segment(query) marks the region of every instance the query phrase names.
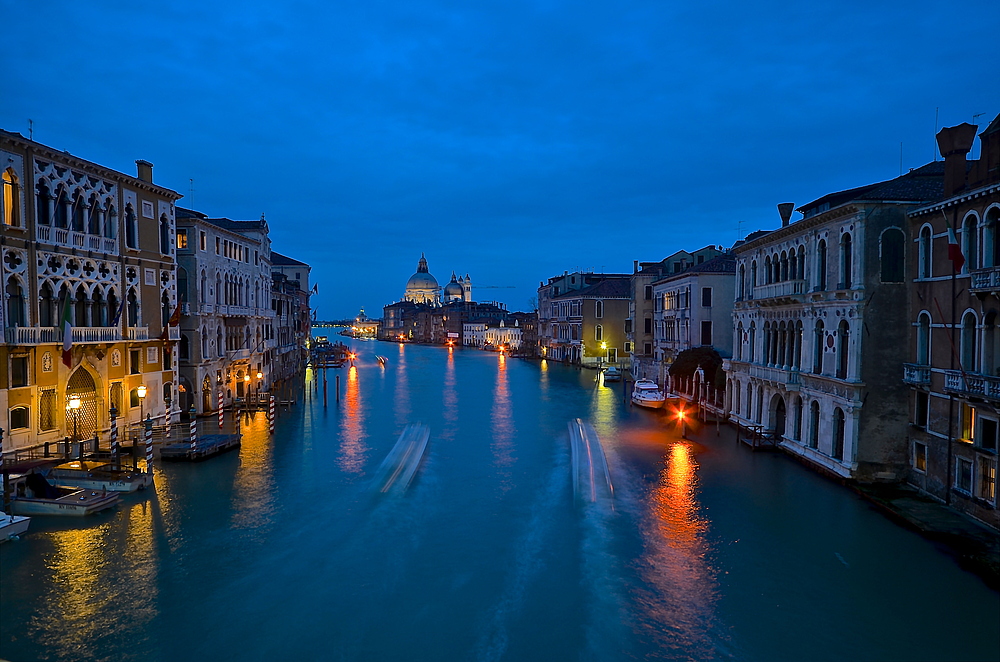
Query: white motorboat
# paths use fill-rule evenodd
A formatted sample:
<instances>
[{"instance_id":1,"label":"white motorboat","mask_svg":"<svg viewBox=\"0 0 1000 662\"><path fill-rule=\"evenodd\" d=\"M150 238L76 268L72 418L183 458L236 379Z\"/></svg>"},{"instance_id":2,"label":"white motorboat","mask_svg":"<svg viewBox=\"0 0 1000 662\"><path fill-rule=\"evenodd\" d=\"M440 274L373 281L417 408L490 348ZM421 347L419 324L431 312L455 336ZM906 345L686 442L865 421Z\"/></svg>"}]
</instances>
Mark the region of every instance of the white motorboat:
<instances>
[{"instance_id":1,"label":"white motorboat","mask_svg":"<svg viewBox=\"0 0 1000 662\"><path fill-rule=\"evenodd\" d=\"M47 477L51 483L61 486L113 492L132 492L144 489L152 484L153 476L146 472L115 469L113 464L103 461L86 461L76 460L58 465L48 472Z\"/></svg>"},{"instance_id":2,"label":"white motorboat","mask_svg":"<svg viewBox=\"0 0 1000 662\"><path fill-rule=\"evenodd\" d=\"M31 518L29 517L14 515L9 515L0 510L0 542L6 541L13 537L23 534L28 528Z\"/></svg>"},{"instance_id":3,"label":"white motorboat","mask_svg":"<svg viewBox=\"0 0 1000 662\"><path fill-rule=\"evenodd\" d=\"M11 475L10 478L14 493L11 500L11 512L17 515L30 515L85 516L114 506L119 500L119 494L112 492L58 487L51 484L38 472L19 475Z\"/></svg>"},{"instance_id":4,"label":"white motorboat","mask_svg":"<svg viewBox=\"0 0 1000 662\"><path fill-rule=\"evenodd\" d=\"M665 397L664 393L656 383L646 378L635 381L631 398L632 403L642 407L653 408L663 408Z\"/></svg>"}]
</instances>

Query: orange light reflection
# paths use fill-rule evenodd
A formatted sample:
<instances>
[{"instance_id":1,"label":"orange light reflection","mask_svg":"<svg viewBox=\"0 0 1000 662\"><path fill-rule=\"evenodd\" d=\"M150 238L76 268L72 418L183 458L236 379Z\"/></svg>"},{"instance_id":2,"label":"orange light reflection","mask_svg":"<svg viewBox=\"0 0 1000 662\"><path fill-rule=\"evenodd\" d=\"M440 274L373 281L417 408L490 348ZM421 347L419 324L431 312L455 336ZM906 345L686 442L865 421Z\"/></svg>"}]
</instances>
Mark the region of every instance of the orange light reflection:
<instances>
[{"instance_id":1,"label":"orange light reflection","mask_svg":"<svg viewBox=\"0 0 1000 662\"><path fill-rule=\"evenodd\" d=\"M497 379L494 394L491 419L492 425L492 438L491 447L494 457L494 465L501 469L501 489L505 492L511 488L509 467L514 463L516 459L513 454L513 438L512 405L509 391L507 365L503 355L498 363Z\"/></svg>"},{"instance_id":2,"label":"orange light reflection","mask_svg":"<svg viewBox=\"0 0 1000 662\"><path fill-rule=\"evenodd\" d=\"M365 442L366 437L364 408L358 381L358 368L352 365L349 369L347 375L341 434L341 441L337 463L342 470L349 473L362 473L366 459L366 452L368 448Z\"/></svg>"}]
</instances>

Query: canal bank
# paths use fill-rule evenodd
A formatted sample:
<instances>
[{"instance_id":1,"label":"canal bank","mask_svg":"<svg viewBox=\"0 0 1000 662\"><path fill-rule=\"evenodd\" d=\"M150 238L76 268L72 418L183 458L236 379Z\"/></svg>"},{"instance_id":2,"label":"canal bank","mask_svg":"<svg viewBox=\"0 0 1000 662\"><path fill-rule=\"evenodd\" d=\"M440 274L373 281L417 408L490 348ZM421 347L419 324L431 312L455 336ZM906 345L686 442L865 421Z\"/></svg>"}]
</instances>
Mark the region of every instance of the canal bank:
<instances>
[{"instance_id":1,"label":"canal bank","mask_svg":"<svg viewBox=\"0 0 1000 662\"><path fill-rule=\"evenodd\" d=\"M871 504L877 510L896 523L907 528L936 543L964 569L977 575L992 589L1000 591L1000 536L987 527L906 485L896 484L865 484L851 483L826 476L829 481L848 488ZM755 452L748 445L740 443L736 430L729 424L718 427L712 422L687 431L687 438L706 444L731 443L745 453ZM794 457L781 453L787 460L795 461ZM805 466L802 470L811 471L811 467Z\"/></svg>"}]
</instances>

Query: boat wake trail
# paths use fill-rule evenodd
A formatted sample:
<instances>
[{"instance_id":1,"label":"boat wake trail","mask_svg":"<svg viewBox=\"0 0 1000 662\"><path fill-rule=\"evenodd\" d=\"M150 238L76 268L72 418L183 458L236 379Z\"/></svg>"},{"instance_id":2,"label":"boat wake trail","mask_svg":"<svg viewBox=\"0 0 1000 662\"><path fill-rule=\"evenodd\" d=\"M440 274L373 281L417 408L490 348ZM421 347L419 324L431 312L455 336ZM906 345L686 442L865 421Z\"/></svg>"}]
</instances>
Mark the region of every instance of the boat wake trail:
<instances>
[{"instance_id":1,"label":"boat wake trail","mask_svg":"<svg viewBox=\"0 0 1000 662\"><path fill-rule=\"evenodd\" d=\"M614 491L605 454L598 435L592 426L578 418L568 423L572 456L572 465L574 492L577 498L589 503L600 502L613 510Z\"/></svg>"},{"instance_id":2,"label":"boat wake trail","mask_svg":"<svg viewBox=\"0 0 1000 662\"><path fill-rule=\"evenodd\" d=\"M390 493L401 494L408 488L424 455L429 437L429 429L426 425L418 424L410 424L404 429L396 443L376 471L372 484L374 490L383 493Z\"/></svg>"}]
</instances>

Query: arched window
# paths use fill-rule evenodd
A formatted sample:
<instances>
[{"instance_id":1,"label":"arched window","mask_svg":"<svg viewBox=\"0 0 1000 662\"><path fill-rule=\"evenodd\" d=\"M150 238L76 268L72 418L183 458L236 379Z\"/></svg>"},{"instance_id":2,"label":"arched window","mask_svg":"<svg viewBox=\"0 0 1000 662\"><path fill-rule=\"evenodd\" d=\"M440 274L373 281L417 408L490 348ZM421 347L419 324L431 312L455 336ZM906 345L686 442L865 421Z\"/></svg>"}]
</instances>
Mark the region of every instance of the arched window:
<instances>
[{"instance_id":1,"label":"arched window","mask_svg":"<svg viewBox=\"0 0 1000 662\"><path fill-rule=\"evenodd\" d=\"M218 328L216 334L217 344L217 348L218 356L223 356L225 350L223 344L223 337L221 328Z\"/></svg>"},{"instance_id":2,"label":"arched window","mask_svg":"<svg viewBox=\"0 0 1000 662\"><path fill-rule=\"evenodd\" d=\"M120 303L117 296L113 290L108 291L107 303L109 326L119 326L121 321Z\"/></svg>"},{"instance_id":3,"label":"arched window","mask_svg":"<svg viewBox=\"0 0 1000 662\"><path fill-rule=\"evenodd\" d=\"M794 249L789 252L788 271L788 275L789 279L794 280L798 278L797 255Z\"/></svg>"},{"instance_id":4,"label":"arched window","mask_svg":"<svg viewBox=\"0 0 1000 662\"><path fill-rule=\"evenodd\" d=\"M40 289L39 314L39 326L44 327L54 327L56 317L54 292L49 282L45 282Z\"/></svg>"},{"instance_id":5,"label":"arched window","mask_svg":"<svg viewBox=\"0 0 1000 662\"><path fill-rule=\"evenodd\" d=\"M985 316L982 330L983 357L982 372L988 375L995 376L1000 375L1000 327L998 327L998 315L996 311L992 311Z\"/></svg>"},{"instance_id":6,"label":"arched window","mask_svg":"<svg viewBox=\"0 0 1000 662\"><path fill-rule=\"evenodd\" d=\"M882 233L880 240L880 281L885 282L905 282L904 254L905 236L899 228L889 228Z\"/></svg>"},{"instance_id":7,"label":"arched window","mask_svg":"<svg viewBox=\"0 0 1000 662\"><path fill-rule=\"evenodd\" d=\"M736 415L740 415L741 403L741 385L739 381L734 382L734 388L732 400L732 407Z\"/></svg>"},{"instance_id":8,"label":"arched window","mask_svg":"<svg viewBox=\"0 0 1000 662\"><path fill-rule=\"evenodd\" d=\"M139 304L135 289L133 288L128 291L127 298L127 312L128 326L133 327L138 327L140 323L139 316Z\"/></svg>"},{"instance_id":9,"label":"arched window","mask_svg":"<svg viewBox=\"0 0 1000 662\"><path fill-rule=\"evenodd\" d=\"M977 332L977 319L973 312L969 311L962 317L960 357L963 369L968 372L978 372L978 358L976 338Z\"/></svg>"},{"instance_id":10,"label":"arched window","mask_svg":"<svg viewBox=\"0 0 1000 662\"><path fill-rule=\"evenodd\" d=\"M931 252L932 236L931 230L929 226L924 226L920 231L918 243L918 278L930 278L932 274L931 261L932 256Z\"/></svg>"},{"instance_id":11,"label":"arched window","mask_svg":"<svg viewBox=\"0 0 1000 662\"><path fill-rule=\"evenodd\" d=\"M736 361L742 360L743 348L742 349L743 341L743 335L744 331L742 322L739 322L737 326L734 342L734 352Z\"/></svg>"},{"instance_id":12,"label":"arched window","mask_svg":"<svg viewBox=\"0 0 1000 662\"><path fill-rule=\"evenodd\" d=\"M788 256L786 251L782 251L781 256L780 262L780 266L779 281L783 281L788 280L788 275L789 267Z\"/></svg>"},{"instance_id":13,"label":"arched window","mask_svg":"<svg viewBox=\"0 0 1000 662\"><path fill-rule=\"evenodd\" d=\"M817 247L817 291L825 291L827 288L827 246L825 240L819 240Z\"/></svg>"},{"instance_id":14,"label":"arched window","mask_svg":"<svg viewBox=\"0 0 1000 662\"><path fill-rule=\"evenodd\" d=\"M125 206L125 233L126 245L131 248L138 248L138 232L136 215L133 207L130 203Z\"/></svg>"},{"instance_id":15,"label":"arched window","mask_svg":"<svg viewBox=\"0 0 1000 662\"><path fill-rule=\"evenodd\" d=\"M179 301L184 302L188 302L188 279L186 270L181 267L177 267L177 288Z\"/></svg>"},{"instance_id":16,"label":"arched window","mask_svg":"<svg viewBox=\"0 0 1000 662\"><path fill-rule=\"evenodd\" d=\"M741 263L739 269L739 275L738 279L739 287L739 300L745 300L746 296L746 272L745 265Z\"/></svg>"},{"instance_id":17,"label":"arched window","mask_svg":"<svg viewBox=\"0 0 1000 662\"><path fill-rule=\"evenodd\" d=\"M73 196L71 212L72 214L72 230L81 233L85 231L85 218L86 204L82 193L78 190Z\"/></svg>"},{"instance_id":18,"label":"arched window","mask_svg":"<svg viewBox=\"0 0 1000 662\"><path fill-rule=\"evenodd\" d=\"M118 213L112 201L109 198L106 204L106 217L104 227L104 237L111 239L117 239L118 233Z\"/></svg>"},{"instance_id":19,"label":"arched window","mask_svg":"<svg viewBox=\"0 0 1000 662\"><path fill-rule=\"evenodd\" d=\"M595 318L603 318L604 306L603 301L597 300L595 303Z\"/></svg>"},{"instance_id":20,"label":"arched window","mask_svg":"<svg viewBox=\"0 0 1000 662\"><path fill-rule=\"evenodd\" d=\"M978 232L978 219L974 213L970 213L965 217L962 228L962 249L965 260L962 273L966 273L979 267Z\"/></svg>"},{"instance_id":21,"label":"arched window","mask_svg":"<svg viewBox=\"0 0 1000 662\"><path fill-rule=\"evenodd\" d=\"M168 256L171 252L170 239L170 226L168 218L165 214L161 214L159 225L159 239L160 253Z\"/></svg>"},{"instance_id":22,"label":"arched window","mask_svg":"<svg viewBox=\"0 0 1000 662\"><path fill-rule=\"evenodd\" d=\"M810 428L808 442L809 447L814 449L818 447L820 423L820 410L818 401L812 400L810 407Z\"/></svg>"},{"instance_id":23,"label":"arched window","mask_svg":"<svg viewBox=\"0 0 1000 662\"><path fill-rule=\"evenodd\" d=\"M917 331L917 353L916 360L919 365L930 365L930 341L931 319L928 313L922 312L918 318Z\"/></svg>"},{"instance_id":24,"label":"arched window","mask_svg":"<svg viewBox=\"0 0 1000 662\"><path fill-rule=\"evenodd\" d=\"M766 256L763 265L765 275L764 284L770 284L772 281L772 273L771 260L770 256Z\"/></svg>"},{"instance_id":25,"label":"arched window","mask_svg":"<svg viewBox=\"0 0 1000 662\"><path fill-rule=\"evenodd\" d=\"M846 434L845 416L844 411L838 407L834 409L834 436L831 456L838 461L843 461L844 457L845 434Z\"/></svg>"},{"instance_id":26,"label":"arched window","mask_svg":"<svg viewBox=\"0 0 1000 662\"><path fill-rule=\"evenodd\" d=\"M799 396L795 396L793 403L793 421L792 438L801 442L802 436L803 410L804 410L802 398Z\"/></svg>"},{"instance_id":27,"label":"arched window","mask_svg":"<svg viewBox=\"0 0 1000 662\"><path fill-rule=\"evenodd\" d=\"M800 370L802 362L802 350L804 333L804 329L801 320L796 322L795 331L793 350L793 362L792 366L794 370Z\"/></svg>"},{"instance_id":28,"label":"arched window","mask_svg":"<svg viewBox=\"0 0 1000 662\"><path fill-rule=\"evenodd\" d=\"M88 317L90 302L88 294L82 285L78 287L75 296L75 317L74 326L83 327L89 326Z\"/></svg>"},{"instance_id":29,"label":"arched window","mask_svg":"<svg viewBox=\"0 0 1000 662\"><path fill-rule=\"evenodd\" d=\"M52 208L51 210L52 198L49 189L44 182L39 182L36 187L36 219L38 224L45 225L51 225L52 221Z\"/></svg>"},{"instance_id":30,"label":"arched window","mask_svg":"<svg viewBox=\"0 0 1000 662\"><path fill-rule=\"evenodd\" d=\"M753 409L753 385L750 383L747 384L746 399L746 407L745 418L748 420L752 419Z\"/></svg>"},{"instance_id":31,"label":"arched window","mask_svg":"<svg viewBox=\"0 0 1000 662\"><path fill-rule=\"evenodd\" d=\"M5 291L7 302L7 324L10 326L17 326L21 327L28 326L26 315L25 295L22 287L19 281L13 276L8 278Z\"/></svg>"},{"instance_id":32,"label":"arched window","mask_svg":"<svg viewBox=\"0 0 1000 662\"><path fill-rule=\"evenodd\" d=\"M94 291L92 303L92 318L93 326L102 327L109 327L107 302L104 299L103 291L98 286Z\"/></svg>"},{"instance_id":33,"label":"arched window","mask_svg":"<svg viewBox=\"0 0 1000 662\"><path fill-rule=\"evenodd\" d=\"M12 168L8 168L2 172L0 179L0 203L2 203L2 209L3 223L12 227L21 227L20 210L20 195L19 180Z\"/></svg>"},{"instance_id":34,"label":"arched window","mask_svg":"<svg viewBox=\"0 0 1000 662\"><path fill-rule=\"evenodd\" d=\"M841 238L841 242L840 246L841 250L841 277L839 289L850 289L853 285L853 261L852 238L849 233L844 233Z\"/></svg>"},{"instance_id":35,"label":"arched window","mask_svg":"<svg viewBox=\"0 0 1000 662\"><path fill-rule=\"evenodd\" d=\"M170 318L172 315L172 311L168 292L164 290L161 296L161 324L164 329L166 329L169 323Z\"/></svg>"},{"instance_id":36,"label":"arched window","mask_svg":"<svg viewBox=\"0 0 1000 662\"><path fill-rule=\"evenodd\" d=\"M981 255L982 267L991 267L1000 266L1000 207L994 206L987 210L983 224L983 241Z\"/></svg>"},{"instance_id":37,"label":"arched window","mask_svg":"<svg viewBox=\"0 0 1000 662\"><path fill-rule=\"evenodd\" d=\"M96 194L91 197L89 204L88 217L88 227L87 232L92 235L101 236L101 220L100 218L102 210Z\"/></svg>"},{"instance_id":38,"label":"arched window","mask_svg":"<svg viewBox=\"0 0 1000 662\"><path fill-rule=\"evenodd\" d=\"M814 330L813 353L813 363L812 372L816 374L822 374L823 366L823 356L825 337L825 332L823 320L817 320Z\"/></svg>"},{"instance_id":39,"label":"arched window","mask_svg":"<svg viewBox=\"0 0 1000 662\"><path fill-rule=\"evenodd\" d=\"M140 406L140 399L138 393L138 388L130 389L129 396L129 408L136 408Z\"/></svg>"},{"instance_id":40,"label":"arched window","mask_svg":"<svg viewBox=\"0 0 1000 662\"><path fill-rule=\"evenodd\" d=\"M754 290L757 286L758 281L757 270L757 262L753 261L751 264L751 274L750 291L749 295L752 299L754 295Z\"/></svg>"},{"instance_id":41,"label":"arched window","mask_svg":"<svg viewBox=\"0 0 1000 662\"><path fill-rule=\"evenodd\" d=\"M222 278L221 274L217 273L216 278L216 303L220 305L224 303L224 296L222 282Z\"/></svg>"},{"instance_id":42,"label":"arched window","mask_svg":"<svg viewBox=\"0 0 1000 662\"><path fill-rule=\"evenodd\" d=\"M27 406L17 406L10 409L9 414L9 426L11 430L25 429L30 427L30 412Z\"/></svg>"},{"instance_id":43,"label":"arched window","mask_svg":"<svg viewBox=\"0 0 1000 662\"><path fill-rule=\"evenodd\" d=\"M801 280L805 280L805 248L803 244L798 247L798 258L797 262L798 268L797 275L797 279Z\"/></svg>"},{"instance_id":44,"label":"arched window","mask_svg":"<svg viewBox=\"0 0 1000 662\"><path fill-rule=\"evenodd\" d=\"M603 326L599 324L595 326L595 341L603 341Z\"/></svg>"},{"instance_id":45,"label":"arched window","mask_svg":"<svg viewBox=\"0 0 1000 662\"><path fill-rule=\"evenodd\" d=\"M849 326L846 320L841 320L838 326L837 343L837 377L841 379L847 379L848 375L849 361Z\"/></svg>"},{"instance_id":46,"label":"arched window","mask_svg":"<svg viewBox=\"0 0 1000 662\"><path fill-rule=\"evenodd\" d=\"M64 229L68 228L68 213L67 209L68 203L68 196L63 186L59 186L56 191L54 205L54 215L55 227Z\"/></svg>"},{"instance_id":47,"label":"arched window","mask_svg":"<svg viewBox=\"0 0 1000 662\"><path fill-rule=\"evenodd\" d=\"M748 359L752 364L755 360L755 323L751 321L749 329L748 350Z\"/></svg>"}]
</instances>

